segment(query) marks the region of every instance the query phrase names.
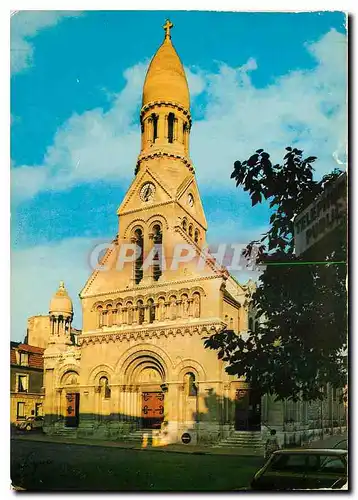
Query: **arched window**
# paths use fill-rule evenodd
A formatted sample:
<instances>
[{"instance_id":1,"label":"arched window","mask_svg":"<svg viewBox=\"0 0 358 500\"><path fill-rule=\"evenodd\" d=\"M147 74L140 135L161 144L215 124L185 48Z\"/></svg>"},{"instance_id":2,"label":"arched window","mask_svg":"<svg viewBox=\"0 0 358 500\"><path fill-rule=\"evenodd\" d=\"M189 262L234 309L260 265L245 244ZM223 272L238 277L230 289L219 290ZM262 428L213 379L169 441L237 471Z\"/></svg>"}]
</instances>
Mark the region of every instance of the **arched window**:
<instances>
[{"instance_id":1,"label":"arched window","mask_svg":"<svg viewBox=\"0 0 358 500\"><path fill-rule=\"evenodd\" d=\"M143 277L143 234L141 229L137 228L134 232L135 243L137 246L137 256L135 260L134 266L134 270L135 284L139 284Z\"/></svg>"},{"instance_id":2,"label":"arched window","mask_svg":"<svg viewBox=\"0 0 358 500\"><path fill-rule=\"evenodd\" d=\"M97 316L98 326L100 329L103 325L103 310L102 306L98 306L97 309Z\"/></svg>"},{"instance_id":3,"label":"arched window","mask_svg":"<svg viewBox=\"0 0 358 500\"><path fill-rule=\"evenodd\" d=\"M195 380L195 376L192 372L188 372L185 376L185 383L186 395L190 397L195 396L197 396L197 386Z\"/></svg>"},{"instance_id":4,"label":"arched window","mask_svg":"<svg viewBox=\"0 0 358 500\"><path fill-rule=\"evenodd\" d=\"M191 238L193 235L193 227L190 223L189 228L189 229L188 233Z\"/></svg>"},{"instance_id":5,"label":"arched window","mask_svg":"<svg viewBox=\"0 0 358 500\"><path fill-rule=\"evenodd\" d=\"M182 316L183 318L187 318L189 315L189 303L188 296L187 294L183 294L181 297L182 311Z\"/></svg>"},{"instance_id":6,"label":"arched window","mask_svg":"<svg viewBox=\"0 0 358 500\"><path fill-rule=\"evenodd\" d=\"M139 300L137 304L138 310L138 322L140 325L143 324L144 320L144 308L143 301L141 300Z\"/></svg>"},{"instance_id":7,"label":"arched window","mask_svg":"<svg viewBox=\"0 0 358 500\"><path fill-rule=\"evenodd\" d=\"M130 326L133 322L133 306L132 302L128 302L127 305L127 321Z\"/></svg>"},{"instance_id":8,"label":"arched window","mask_svg":"<svg viewBox=\"0 0 358 500\"><path fill-rule=\"evenodd\" d=\"M194 235L194 240L197 244L198 243L199 237L199 232L196 228Z\"/></svg>"},{"instance_id":9,"label":"arched window","mask_svg":"<svg viewBox=\"0 0 358 500\"><path fill-rule=\"evenodd\" d=\"M154 112L151 116L152 117L153 129L153 134L152 138L153 144L155 141L158 137L158 114L157 116Z\"/></svg>"},{"instance_id":10,"label":"arched window","mask_svg":"<svg viewBox=\"0 0 358 500\"><path fill-rule=\"evenodd\" d=\"M153 240L155 248L155 251L153 259L153 277L154 281L158 281L162 273L162 240L163 240L161 227L158 223L153 226Z\"/></svg>"},{"instance_id":11,"label":"arched window","mask_svg":"<svg viewBox=\"0 0 358 500\"><path fill-rule=\"evenodd\" d=\"M183 142L184 146L186 146L186 142L187 138L186 136L188 131L188 126L186 122L183 125Z\"/></svg>"},{"instance_id":12,"label":"arched window","mask_svg":"<svg viewBox=\"0 0 358 500\"><path fill-rule=\"evenodd\" d=\"M149 315L149 323L153 323L155 320L155 307L153 299L149 299L148 301Z\"/></svg>"},{"instance_id":13,"label":"arched window","mask_svg":"<svg viewBox=\"0 0 358 500\"><path fill-rule=\"evenodd\" d=\"M182 224L182 228L186 233L187 229L187 220L185 219L183 219Z\"/></svg>"},{"instance_id":14,"label":"arched window","mask_svg":"<svg viewBox=\"0 0 358 500\"><path fill-rule=\"evenodd\" d=\"M100 392L103 398L105 399L109 399L111 396L111 390L109 386L109 382L107 377L104 376L100 378L99 382Z\"/></svg>"},{"instance_id":15,"label":"arched window","mask_svg":"<svg viewBox=\"0 0 358 500\"><path fill-rule=\"evenodd\" d=\"M200 293L196 292L193 294L193 308L194 316L195 318L199 318L201 313Z\"/></svg>"},{"instance_id":16,"label":"arched window","mask_svg":"<svg viewBox=\"0 0 358 500\"><path fill-rule=\"evenodd\" d=\"M176 305L177 300L175 296L174 295L170 297L169 302L170 314L170 318L171 320L175 320L177 316L177 303Z\"/></svg>"},{"instance_id":17,"label":"arched window","mask_svg":"<svg viewBox=\"0 0 358 500\"><path fill-rule=\"evenodd\" d=\"M107 326L112 326L113 324L113 315L112 306L113 305L109 304L107 306Z\"/></svg>"},{"instance_id":18,"label":"arched window","mask_svg":"<svg viewBox=\"0 0 358 500\"><path fill-rule=\"evenodd\" d=\"M169 143L173 143L174 139L174 125L175 117L174 113L169 113L168 118L168 141Z\"/></svg>"}]
</instances>

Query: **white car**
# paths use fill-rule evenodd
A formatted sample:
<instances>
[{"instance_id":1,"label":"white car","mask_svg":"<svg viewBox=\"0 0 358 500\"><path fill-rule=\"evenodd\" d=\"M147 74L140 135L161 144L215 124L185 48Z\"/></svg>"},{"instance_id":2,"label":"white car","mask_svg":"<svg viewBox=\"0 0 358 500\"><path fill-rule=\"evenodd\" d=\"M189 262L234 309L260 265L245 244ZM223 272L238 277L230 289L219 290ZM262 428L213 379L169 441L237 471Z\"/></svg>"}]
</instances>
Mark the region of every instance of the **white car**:
<instances>
[{"instance_id":1,"label":"white car","mask_svg":"<svg viewBox=\"0 0 358 500\"><path fill-rule=\"evenodd\" d=\"M37 429L42 429L44 420L43 416L31 416L26 418L26 420L17 423L17 428L21 430L32 431L30 430Z\"/></svg>"}]
</instances>

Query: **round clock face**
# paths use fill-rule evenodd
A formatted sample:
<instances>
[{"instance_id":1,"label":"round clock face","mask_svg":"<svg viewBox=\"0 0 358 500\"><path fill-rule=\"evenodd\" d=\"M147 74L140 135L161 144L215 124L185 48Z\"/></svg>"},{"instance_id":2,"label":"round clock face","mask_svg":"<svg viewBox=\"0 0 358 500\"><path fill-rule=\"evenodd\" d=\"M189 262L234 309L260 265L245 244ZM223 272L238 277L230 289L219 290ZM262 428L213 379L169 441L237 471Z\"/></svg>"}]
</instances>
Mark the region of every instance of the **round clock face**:
<instances>
[{"instance_id":1,"label":"round clock face","mask_svg":"<svg viewBox=\"0 0 358 500\"><path fill-rule=\"evenodd\" d=\"M146 182L142 187L140 191L140 197L142 200L143 201L147 202L152 200L154 198L155 190L155 186L153 183L149 182Z\"/></svg>"},{"instance_id":2,"label":"round clock face","mask_svg":"<svg viewBox=\"0 0 358 500\"><path fill-rule=\"evenodd\" d=\"M188 202L189 206L193 207L194 203L194 198L192 194L190 193L188 196Z\"/></svg>"}]
</instances>

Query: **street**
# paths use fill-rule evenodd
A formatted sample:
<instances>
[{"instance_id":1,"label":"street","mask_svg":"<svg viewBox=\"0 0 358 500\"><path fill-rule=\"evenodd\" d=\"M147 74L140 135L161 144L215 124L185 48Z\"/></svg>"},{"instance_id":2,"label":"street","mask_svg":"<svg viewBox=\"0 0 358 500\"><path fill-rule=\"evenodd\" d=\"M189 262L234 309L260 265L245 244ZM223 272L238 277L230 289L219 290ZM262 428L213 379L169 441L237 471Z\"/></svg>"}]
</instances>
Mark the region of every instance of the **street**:
<instances>
[{"instance_id":1,"label":"street","mask_svg":"<svg viewBox=\"0 0 358 500\"><path fill-rule=\"evenodd\" d=\"M29 491L230 491L248 486L254 473L262 463L262 457L167 452L163 451L135 450L113 447L41 442L13 438L11 442L11 478L13 485L22 487Z\"/></svg>"}]
</instances>

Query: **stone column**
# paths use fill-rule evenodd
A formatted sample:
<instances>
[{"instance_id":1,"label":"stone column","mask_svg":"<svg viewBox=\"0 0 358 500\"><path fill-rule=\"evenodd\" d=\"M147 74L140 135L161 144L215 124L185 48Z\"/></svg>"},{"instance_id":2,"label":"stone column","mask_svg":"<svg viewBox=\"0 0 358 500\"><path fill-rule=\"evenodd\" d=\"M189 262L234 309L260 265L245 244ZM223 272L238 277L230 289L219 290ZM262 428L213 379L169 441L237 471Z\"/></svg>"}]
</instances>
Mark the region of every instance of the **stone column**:
<instances>
[{"instance_id":1,"label":"stone column","mask_svg":"<svg viewBox=\"0 0 358 500\"><path fill-rule=\"evenodd\" d=\"M176 303L176 319L178 319L182 318L182 300L177 300Z\"/></svg>"},{"instance_id":2,"label":"stone column","mask_svg":"<svg viewBox=\"0 0 358 500\"><path fill-rule=\"evenodd\" d=\"M170 308L170 302L165 302L165 316L166 320L169 320L170 318L171 313Z\"/></svg>"},{"instance_id":3,"label":"stone column","mask_svg":"<svg viewBox=\"0 0 358 500\"><path fill-rule=\"evenodd\" d=\"M180 119L179 118L178 125L178 139L177 139L180 144L182 144L184 143L183 132L183 121Z\"/></svg>"},{"instance_id":4,"label":"stone column","mask_svg":"<svg viewBox=\"0 0 358 500\"><path fill-rule=\"evenodd\" d=\"M189 318L192 318L193 316L193 299L189 298L191 299L188 299L189 306L188 309L188 314Z\"/></svg>"},{"instance_id":5,"label":"stone column","mask_svg":"<svg viewBox=\"0 0 358 500\"><path fill-rule=\"evenodd\" d=\"M163 113L164 112L159 112L158 116L157 127L157 133L158 137L157 140L158 140L162 143L164 142L165 136L165 117Z\"/></svg>"}]
</instances>

